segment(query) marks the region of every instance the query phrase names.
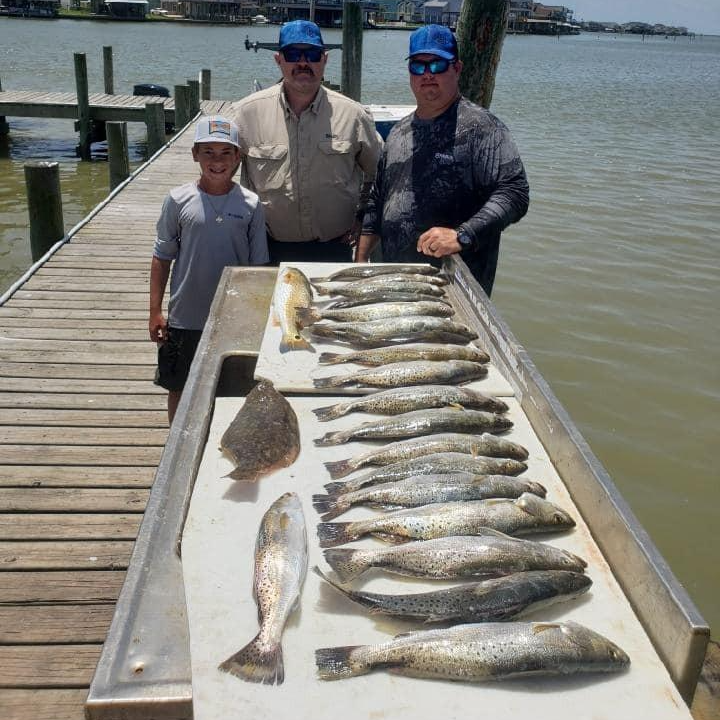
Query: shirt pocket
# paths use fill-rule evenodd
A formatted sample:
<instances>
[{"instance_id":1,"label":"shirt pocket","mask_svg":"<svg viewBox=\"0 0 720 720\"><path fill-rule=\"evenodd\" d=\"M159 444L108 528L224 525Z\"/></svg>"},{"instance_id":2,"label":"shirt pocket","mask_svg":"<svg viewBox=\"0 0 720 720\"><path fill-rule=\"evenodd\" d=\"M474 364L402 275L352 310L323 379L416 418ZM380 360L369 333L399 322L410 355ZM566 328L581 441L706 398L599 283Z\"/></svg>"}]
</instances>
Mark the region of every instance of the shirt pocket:
<instances>
[{"instance_id":1,"label":"shirt pocket","mask_svg":"<svg viewBox=\"0 0 720 720\"><path fill-rule=\"evenodd\" d=\"M282 144L262 145L249 147L245 161L248 177L255 191L261 194L263 190L274 190L283 186L287 173L287 164L288 146Z\"/></svg>"},{"instance_id":2,"label":"shirt pocket","mask_svg":"<svg viewBox=\"0 0 720 720\"><path fill-rule=\"evenodd\" d=\"M355 167L354 144L350 141L333 139L318 142L319 155L318 160L322 164L321 175L334 184L347 184L352 180Z\"/></svg>"}]
</instances>

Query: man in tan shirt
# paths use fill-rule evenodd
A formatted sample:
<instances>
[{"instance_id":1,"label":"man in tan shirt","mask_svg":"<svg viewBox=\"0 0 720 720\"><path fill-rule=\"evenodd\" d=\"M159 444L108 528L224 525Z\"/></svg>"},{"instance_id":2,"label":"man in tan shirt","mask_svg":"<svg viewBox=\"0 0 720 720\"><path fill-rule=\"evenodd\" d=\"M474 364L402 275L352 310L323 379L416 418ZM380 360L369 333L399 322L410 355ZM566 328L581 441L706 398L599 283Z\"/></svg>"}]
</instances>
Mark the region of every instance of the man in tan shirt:
<instances>
[{"instance_id":1,"label":"man in tan shirt","mask_svg":"<svg viewBox=\"0 0 720 720\"><path fill-rule=\"evenodd\" d=\"M360 233L363 209L361 202L374 177L382 145L371 115L358 103L321 85L327 57L319 28L312 22L297 19L282 26L275 60L282 73L282 81L268 89L257 92L234 104L227 113L240 127L240 145L242 156L242 184L259 195L265 211L271 264L282 261L351 261L353 246Z\"/></svg>"}]
</instances>

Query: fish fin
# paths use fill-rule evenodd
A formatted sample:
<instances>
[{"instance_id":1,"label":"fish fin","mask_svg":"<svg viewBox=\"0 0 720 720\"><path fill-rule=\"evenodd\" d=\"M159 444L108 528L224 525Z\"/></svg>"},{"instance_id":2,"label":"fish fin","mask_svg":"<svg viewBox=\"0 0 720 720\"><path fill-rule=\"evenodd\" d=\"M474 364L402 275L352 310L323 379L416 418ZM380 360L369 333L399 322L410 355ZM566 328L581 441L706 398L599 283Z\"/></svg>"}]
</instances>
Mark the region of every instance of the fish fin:
<instances>
[{"instance_id":1,"label":"fish fin","mask_svg":"<svg viewBox=\"0 0 720 720\"><path fill-rule=\"evenodd\" d=\"M325 680L334 680L346 678L361 674L365 674L370 670L370 666L354 666L351 662L352 651L361 646L345 646L343 647L323 648L315 650L315 657L319 678Z\"/></svg>"},{"instance_id":2,"label":"fish fin","mask_svg":"<svg viewBox=\"0 0 720 720\"><path fill-rule=\"evenodd\" d=\"M339 461L330 461L323 463L329 472L332 480L343 477L353 472L356 468L352 462L352 458Z\"/></svg>"},{"instance_id":3,"label":"fish fin","mask_svg":"<svg viewBox=\"0 0 720 720\"><path fill-rule=\"evenodd\" d=\"M340 431L326 433L322 438L314 439L314 444L319 447L336 445L341 444L347 441L347 439L344 432Z\"/></svg>"},{"instance_id":4,"label":"fish fin","mask_svg":"<svg viewBox=\"0 0 720 720\"><path fill-rule=\"evenodd\" d=\"M453 409L460 410L464 411L466 409L462 404L458 403L449 403L447 408Z\"/></svg>"},{"instance_id":5,"label":"fish fin","mask_svg":"<svg viewBox=\"0 0 720 720\"><path fill-rule=\"evenodd\" d=\"M241 468L236 468L232 471L223 477L234 479L236 481L253 483L257 481L260 476L256 473L249 473Z\"/></svg>"},{"instance_id":6,"label":"fish fin","mask_svg":"<svg viewBox=\"0 0 720 720\"><path fill-rule=\"evenodd\" d=\"M346 384L350 384L354 381L348 379L343 376L329 376L331 377L317 378L313 379L313 385L317 388L338 387Z\"/></svg>"},{"instance_id":7,"label":"fish fin","mask_svg":"<svg viewBox=\"0 0 720 720\"><path fill-rule=\"evenodd\" d=\"M560 629L561 625L557 623L544 622L546 623L535 623L532 628L533 635L550 630Z\"/></svg>"},{"instance_id":8,"label":"fish fin","mask_svg":"<svg viewBox=\"0 0 720 720\"><path fill-rule=\"evenodd\" d=\"M219 665L219 669L242 679L252 682L266 684L282 684L284 680L284 668L282 650L280 643L268 645L262 640L259 633L250 643Z\"/></svg>"},{"instance_id":9,"label":"fish fin","mask_svg":"<svg viewBox=\"0 0 720 720\"><path fill-rule=\"evenodd\" d=\"M334 482L325 484L324 487L327 491L329 495L338 495L343 493L346 488L346 482Z\"/></svg>"},{"instance_id":10,"label":"fish fin","mask_svg":"<svg viewBox=\"0 0 720 720\"><path fill-rule=\"evenodd\" d=\"M304 338L299 334L292 336L283 336L279 349L282 354L290 351L305 350L312 352L316 352L314 348L309 341Z\"/></svg>"},{"instance_id":11,"label":"fish fin","mask_svg":"<svg viewBox=\"0 0 720 720\"><path fill-rule=\"evenodd\" d=\"M310 283L314 290L320 295L329 295L333 294L333 290L330 288L323 287L316 282L311 280Z\"/></svg>"},{"instance_id":12,"label":"fish fin","mask_svg":"<svg viewBox=\"0 0 720 720\"><path fill-rule=\"evenodd\" d=\"M335 496L329 495L313 495L312 498L313 505L318 512L321 513L321 521L326 522L332 520L346 512L351 507L347 502L342 502Z\"/></svg>"},{"instance_id":13,"label":"fish fin","mask_svg":"<svg viewBox=\"0 0 720 720\"><path fill-rule=\"evenodd\" d=\"M319 539L321 548L329 548L347 543L357 539L361 536L349 529L352 524L348 522L336 523L323 523L317 525L317 535Z\"/></svg>"},{"instance_id":14,"label":"fish fin","mask_svg":"<svg viewBox=\"0 0 720 720\"><path fill-rule=\"evenodd\" d=\"M341 408L340 404L336 405L313 409L313 412L319 421L323 422L339 418L346 414Z\"/></svg>"},{"instance_id":15,"label":"fish fin","mask_svg":"<svg viewBox=\"0 0 720 720\"><path fill-rule=\"evenodd\" d=\"M365 572L372 566L371 553L363 550L347 548L336 548L324 550L324 556L326 561L338 576L341 582L347 582L355 578Z\"/></svg>"},{"instance_id":16,"label":"fish fin","mask_svg":"<svg viewBox=\"0 0 720 720\"><path fill-rule=\"evenodd\" d=\"M347 595L348 591L343 588L341 584L333 580L326 575L321 571L319 567L315 566L313 568L313 572L329 584L340 592Z\"/></svg>"},{"instance_id":17,"label":"fish fin","mask_svg":"<svg viewBox=\"0 0 720 720\"><path fill-rule=\"evenodd\" d=\"M321 364L337 364L345 362L343 359L344 355L340 353L322 352L318 358L318 362Z\"/></svg>"},{"instance_id":18,"label":"fish fin","mask_svg":"<svg viewBox=\"0 0 720 720\"><path fill-rule=\"evenodd\" d=\"M373 535L372 536L384 542L391 544L403 544L409 542L411 538L404 537L387 533L379 532L374 532L369 534Z\"/></svg>"},{"instance_id":19,"label":"fish fin","mask_svg":"<svg viewBox=\"0 0 720 720\"><path fill-rule=\"evenodd\" d=\"M322 319L316 308L308 307L295 307L295 316L298 323L301 327L307 327Z\"/></svg>"}]
</instances>

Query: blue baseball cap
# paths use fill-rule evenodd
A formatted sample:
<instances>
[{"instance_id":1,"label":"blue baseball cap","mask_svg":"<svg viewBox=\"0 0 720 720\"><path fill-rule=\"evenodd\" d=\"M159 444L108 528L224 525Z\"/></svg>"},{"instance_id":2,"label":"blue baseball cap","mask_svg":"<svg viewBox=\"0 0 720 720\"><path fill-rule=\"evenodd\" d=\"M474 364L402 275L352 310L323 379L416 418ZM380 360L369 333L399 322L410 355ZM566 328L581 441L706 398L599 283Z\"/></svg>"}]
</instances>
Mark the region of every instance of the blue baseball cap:
<instances>
[{"instance_id":1,"label":"blue baseball cap","mask_svg":"<svg viewBox=\"0 0 720 720\"><path fill-rule=\"evenodd\" d=\"M449 60L455 60L458 56L458 51L456 38L450 29L446 27L438 25L431 24L422 27L416 30L410 35L409 46L409 53L408 58L421 54L431 54Z\"/></svg>"},{"instance_id":2,"label":"blue baseball cap","mask_svg":"<svg viewBox=\"0 0 720 720\"><path fill-rule=\"evenodd\" d=\"M319 27L313 22L305 20L296 20L284 24L281 28L279 38L279 48L282 49L288 46L295 45L308 45L324 49L324 44Z\"/></svg>"}]
</instances>

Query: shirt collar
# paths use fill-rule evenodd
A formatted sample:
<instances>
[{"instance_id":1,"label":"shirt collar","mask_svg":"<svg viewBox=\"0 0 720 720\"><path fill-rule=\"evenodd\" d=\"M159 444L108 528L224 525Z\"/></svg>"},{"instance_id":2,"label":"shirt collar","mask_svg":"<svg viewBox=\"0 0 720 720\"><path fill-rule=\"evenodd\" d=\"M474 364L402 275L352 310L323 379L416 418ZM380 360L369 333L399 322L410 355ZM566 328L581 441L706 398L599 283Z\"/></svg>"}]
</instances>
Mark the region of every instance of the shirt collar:
<instances>
[{"instance_id":1,"label":"shirt collar","mask_svg":"<svg viewBox=\"0 0 720 720\"><path fill-rule=\"evenodd\" d=\"M320 112L327 97L326 89L321 85L313 101L308 109L316 115ZM280 84L280 94L279 92L281 106L283 109L286 115L294 114L287 100L284 90L282 82Z\"/></svg>"}]
</instances>

